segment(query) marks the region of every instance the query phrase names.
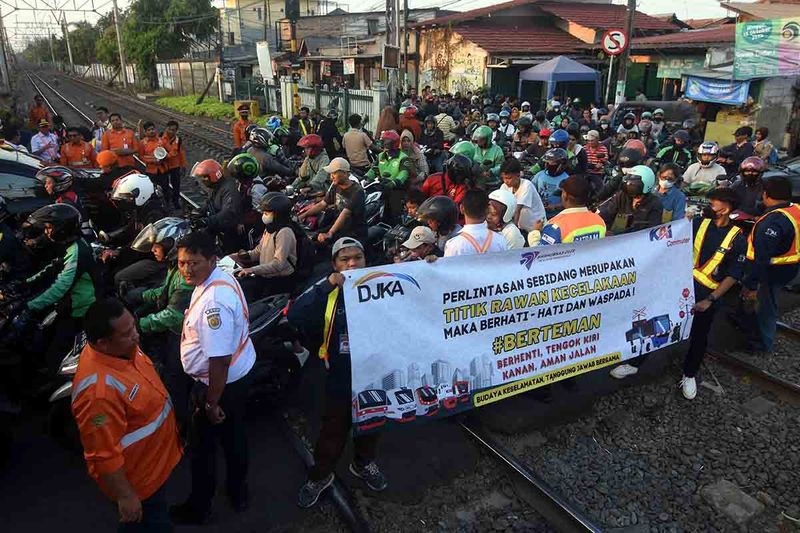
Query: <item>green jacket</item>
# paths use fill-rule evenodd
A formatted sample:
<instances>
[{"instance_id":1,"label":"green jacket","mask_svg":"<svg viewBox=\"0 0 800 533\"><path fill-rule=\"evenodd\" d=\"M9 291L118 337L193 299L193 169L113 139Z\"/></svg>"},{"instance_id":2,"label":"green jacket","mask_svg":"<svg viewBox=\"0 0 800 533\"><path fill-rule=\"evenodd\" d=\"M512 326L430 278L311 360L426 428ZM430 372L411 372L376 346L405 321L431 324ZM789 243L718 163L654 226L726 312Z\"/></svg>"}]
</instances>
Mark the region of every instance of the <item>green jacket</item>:
<instances>
[{"instance_id":1,"label":"green jacket","mask_svg":"<svg viewBox=\"0 0 800 533\"><path fill-rule=\"evenodd\" d=\"M298 177L292 184L295 190L307 187L311 188L312 192L326 192L331 184L328 173L324 169L330 162L329 158L326 151L322 150L320 154L313 158L306 157L301 166L298 172Z\"/></svg>"},{"instance_id":2,"label":"green jacket","mask_svg":"<svg viewBox=\"0 0 800 533\"><path fill-rule=\"evenodd\" d=\"M486 187L500 184L500 169L505 157L503 150L496 143L490 143L489 147L485 149L476 146L473 160L480 168L482 172L489 171L489 178L480 177L477 181L480 186ZM492 164L490 167L483 162L492 160Z\"/></svg>"},{"instance_id":3,"label":"green jacket","mask_svg":"<svg viewBox=\"0 0 800 533\"><path fill-rule=\"evenodd\" d=\"M90 306L95 300L95 288L91 273L95 267L94 255L91 248L83 239L79 239L68 246L63 257L52 262L36 274L26 280L28 284L36 284L51 283L48 288L29 301L27 305L30 310L35 312L44 310L52 306L57 306L57 310L69 310L71 316L75 318L82 318Z\"/></svg>"},{"instance_id":4,"label":"green jacket","mask_svg":"<svg viewBox=\"0 0 800 533\"><path fill-rule=\"evenodd\" d=\"M405 152L399 151L395 157L390 159L387 152L381 153L378 158L378 177L376 174L374 167L367 172L366 177L371 178L379 177L391 180L396 186L403 185L408 180L409 172L409 168L413 168L414 164Z\"/></svg>"},{"instance_id":5,"label":"green jacket","mask_svg":"<svg viewBox=\"0 0 800 533\"><path fill-rule=\"evenodd\" d=\"M188 308L194 288L186 283L176 266L171 266L166 275L164 283L159 287L147 290L141 295L144 303L156 308L157 311L139 319L139 329L144 334L170 331L179 335L181 334L185 310Z\"/></svg>"}]
</instances>

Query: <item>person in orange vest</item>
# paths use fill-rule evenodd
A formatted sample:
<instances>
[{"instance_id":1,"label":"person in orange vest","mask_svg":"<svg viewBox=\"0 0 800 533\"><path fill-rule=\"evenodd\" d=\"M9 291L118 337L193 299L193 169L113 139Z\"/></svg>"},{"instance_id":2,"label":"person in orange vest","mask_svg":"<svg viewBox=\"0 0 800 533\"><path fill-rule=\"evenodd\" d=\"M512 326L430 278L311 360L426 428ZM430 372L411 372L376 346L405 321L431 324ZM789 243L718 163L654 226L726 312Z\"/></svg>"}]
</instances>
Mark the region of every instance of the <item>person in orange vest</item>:
<instances>
[{"instance_id":1,"label":"person in orange vest","mask_svg":"<svg viewBox=\"0 0 800 533\"><path fill-rule=\"evenodd\" d=\"M102 150L111 150L117 154L119 167L135 167L135 161L132 155L137 154L139 148L139 144L132 129L124 128L122 117L119 113L112 113L109 117L111 128L104 132L101 147Z\"/></svg>"},{"instance_id":2,"label":"person in orange vest","mask_svg":"<svg viewBox=\"0 0 800 533\"><path fill-rule=\"evenodd\" d=\"M792 193L792 183L786 176L776 176L763 180L762 202L766 212L758 219L748 239L747 252L748 272L743 281L742 298L746 301L758 303L756 315L757 329L752 336L749 348L755 352L772 352L773 348L778 314L777 295L780 289L797 276L800 259L800 205L791 203Z\"/></svg>"},{"instance_id":3,"label":"person in orange vest","mask_svg":"<svg viewBox=\"0 0 800 533\"><path fill-rule=\"evenodd\" d=\"M69 127L67 131L68 142L62 145L60 152L60 164L72 168L97 168L98 166L95 151L91 144L84 140L78 128L74 127Z\"/></svg>"},{"instance_id":4,"label":"person in orange vest","mask_svg":"<svg viewBox=\"0 0 800 533\"><path fill-rule=\"evenodd\" d=\"M48 124L52 124L52 116L49 110L44 103L44 98L38 94L34 96L34 105L30 108L28 116L29 118L29 129L37 129L42 120L47 120Z\"/></svg>"},{"instance_id":5,"label":"person in orange vest","mask_svg":"<svg viewBox=\"0 0 800 533\"><path fill-rule=\"evenodd\" d=\"M162 137L162 144L167 151L166 168L168 176L169 194L171 198L174 209L180 209L180 201L181 177L187 164L185 148L182 144L182 139L177 136L179 125L177 121L171 120L166 123L166 127Z\"/></svg>"},{"instance_id":6,"label":"person in orange vest","mask_svg":"<svg viewBox=\"0 0 800 533\"><path fill-rule=\"evenodd\" d=\"M83 321L87 342L81 353L73 384L72 411L78 427L89 473L106 495L117 504L121 532L132 526L142 531L172 531L164 489L167 481L182 455L176 422L170 397L151 361L140 349L135 319L118 299L103 299L91 304Z\"/></svg>"},{"instance_id":7,"label":"person in orange vest","mask_svg":"<svg viewBox=\"0 0 800 533\"><path fill-rule=\"evenodd\" d=\"M143 130L144 134L139 143L139 147L138 151L139 157L146 165L145 172L150 178L154 185L159 186L166 197L169 198L168 178L165 159L158 159L155 152L159 147L166 151L162 144L162 140L159 136L154 123L150 121L141 123L141 130Z\"/></svg>"},{"instance_id":8,"label":"person in orange vest","mask_svg":"<svg viewBox=\"0 0 800 533\"><path fill-rule=\"evenodd\" d=\"M600 239L606 236L606 225L602 217L587 208L591 191L591 186L588 175L573 175L561 182L560 186L561 194L561 201L564 208L559 214L549 220L542 230L539 245L547 245Z\"/></svg>"},{"instance_id":9,"label":"person in orange vest","mask_svg":"<svg viewBox=\"0 0 800 533\"><path fill-rule=\"evenodd\" d=\"M232 133L233 133L234 145L235 150L239 151L247 140L246 129L249 124L250 126L249 116L250 110L247 104L241 104L237 109L240 119L234 122Z\"/></svg>"}]
</instances>

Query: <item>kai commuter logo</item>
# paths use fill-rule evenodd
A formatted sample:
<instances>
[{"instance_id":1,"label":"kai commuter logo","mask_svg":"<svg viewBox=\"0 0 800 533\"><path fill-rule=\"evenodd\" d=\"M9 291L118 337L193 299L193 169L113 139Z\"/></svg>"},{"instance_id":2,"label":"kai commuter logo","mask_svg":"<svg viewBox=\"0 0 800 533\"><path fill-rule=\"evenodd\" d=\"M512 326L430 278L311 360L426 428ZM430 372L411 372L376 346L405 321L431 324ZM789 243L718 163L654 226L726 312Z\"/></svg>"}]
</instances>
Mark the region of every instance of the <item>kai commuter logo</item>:
<instances>
[{"instance_id":1,"label":"kai commuter logo","mask_svg":"<svg viewBox=\"0 0 800 533\"><path fill-rule=\"evenodd\" d=\"M359 304L371 300L379 300L400 295L404 295L409 283L421 291L421 288L416 280L412 277L406 274L377 271L365 275L354 282L354 286L357 290ZM376 280L378 283L369 283ZM405 290L403 281L406 285Z\"/></svg>"}]
</instances>

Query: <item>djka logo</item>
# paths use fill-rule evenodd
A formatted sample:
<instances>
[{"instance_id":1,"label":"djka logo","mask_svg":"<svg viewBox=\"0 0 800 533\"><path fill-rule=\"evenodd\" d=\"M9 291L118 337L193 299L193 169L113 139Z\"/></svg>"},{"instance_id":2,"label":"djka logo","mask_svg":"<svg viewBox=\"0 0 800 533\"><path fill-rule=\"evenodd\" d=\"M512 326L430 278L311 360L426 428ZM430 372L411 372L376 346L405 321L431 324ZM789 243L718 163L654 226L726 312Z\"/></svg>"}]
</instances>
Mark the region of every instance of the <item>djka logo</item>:
<instances>
[{"instance_id":1,"label":"djka logo","mask_svg":"<svg viewBox=\"0 0 800 533\"><path fill-rule=\"evenodd\" d=\"M407 274L378 271L370 273L356 280L354 284L358 292L358 301L361 303L371 300L378 300L399 295L404 295L403 281L410 283L420 290L421 288L415 279ZM380 278L394 278L387 281L380 279L375 285L369 285L366 283Z\"/></svg>"},{"instance_id":2,"label":"djka logo","mask_svg":"<svg viewBox=\"0 0 800 533\"><path fill-rule=\"evenodd\" d=\"M531 269L533 263L540 253L539 251L534 251L530 252L526 252L521 255L520 264L525 266L527 270Z\"/></svg>"},{"instance_id":3,"label":"djka logo","mask_svg":"<svg viewBox=\"0 0 800 533\"><path fill-rule=\"evenodd\" d=\"M650 230L649 237L650 241L656 241L668 239L672 238L672 234L671 225L665 225Z\"/></svg>"}]
</instances>

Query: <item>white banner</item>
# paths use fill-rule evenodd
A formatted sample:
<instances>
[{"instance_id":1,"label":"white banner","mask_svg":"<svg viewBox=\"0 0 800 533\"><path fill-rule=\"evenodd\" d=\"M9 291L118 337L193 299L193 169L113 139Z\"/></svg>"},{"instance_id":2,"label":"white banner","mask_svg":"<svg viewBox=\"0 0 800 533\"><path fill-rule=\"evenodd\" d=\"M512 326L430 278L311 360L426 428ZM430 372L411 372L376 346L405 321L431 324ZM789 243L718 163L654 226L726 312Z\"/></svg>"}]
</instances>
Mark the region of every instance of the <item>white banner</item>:
<instances>
[{"instance_id":1,"label":"white banner","mask_svg":"<svg viewBox=\"0 0 800 533\"><path fill-rule=\"evenodd\" d=\"M273 83L275 75L269 49L269 45L267 41L260 41L256 43L256 50L260 73L265 82Z\"/></svg>"},{"instance_id":2,"label":"white banner","mask_svg":"<svg viewBox=\"0 0 800 533\"><path fill-rule=\"evenodd\" d=\"M636 233L581 243L522 249L497 254L443 258L432 264L417 261L346 272L345 295L352 366L354 428L359 432L370 431L389 424L448 416L589 371L612 365L688 338L694 301L692 274L692 232L690 222L683 220Z\"/></svg>"},{"instance_id":3,"label":"white banner","mask_svg":"<svg viewBox=\"0 0 800 533\"><path fill-rule=\"evenodd\" d=\"M355 75L355 58L343 58L343 75Z\"/></svg>"}]
</instances>

